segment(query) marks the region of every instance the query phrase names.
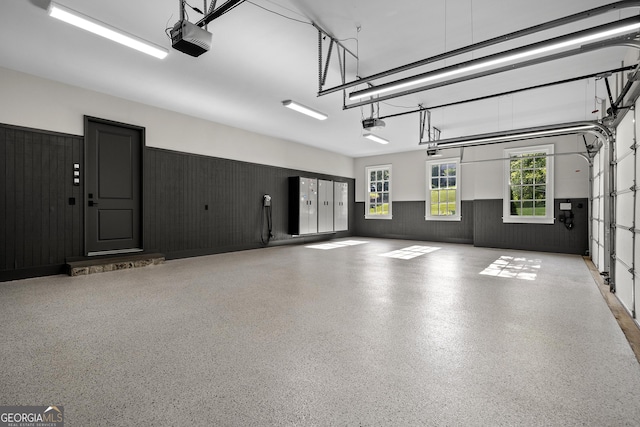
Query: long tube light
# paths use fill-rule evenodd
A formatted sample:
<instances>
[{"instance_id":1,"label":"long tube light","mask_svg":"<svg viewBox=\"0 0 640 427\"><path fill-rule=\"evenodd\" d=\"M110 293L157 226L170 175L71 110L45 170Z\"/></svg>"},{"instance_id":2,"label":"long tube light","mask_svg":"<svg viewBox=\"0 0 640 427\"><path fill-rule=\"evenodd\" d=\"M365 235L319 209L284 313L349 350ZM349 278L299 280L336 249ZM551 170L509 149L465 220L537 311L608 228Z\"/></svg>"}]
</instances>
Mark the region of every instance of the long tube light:
<instances>
[{"instance_id":1,"label":"long tube light","mask_svg":"<svg viewBox=\"0 0 640 427\"><path fill-rule=\"evenodd\" d=\"M628 66L620 67L616 68L571 78L517 89L512 90L479 97L473 98L425 107L419 107L418 109L405 111L398 113L390 114L378 117L380 120L419 113L426 111L453 106L496 98L536 89L543 88L569 83L601 76L607 74L614 74L632 70L638 68L634 65L630 65Z\"/></svg>"},{"instance_id":2,"label":"long tube light","mask_svg":"<svg viewBox=\"0 0 640 427\"><path fill-rule=\"evenodd\" d=\"M371 133L365 133L363 136L368 139L375 142L382 144L388 144L390 141L386 139Z\"/></svg>"},{"instance_id":3,"label":"long tube light","mask_svg":"<svg viewBox=\"0 0 640 427\"><path fill-rule=\"evenodd\" d=\"M113 41L160 59L164 59L168 54L168 50L154 44L145 40L90 17L74 10L51 1L48 10L48 14L52 17Z\"/></svg>"},{"instance_id":4,"label":"long tube light","mask_svg":"<svg viewBox=\"0 0 640 427\"><path fill-rule=\"evenodd\" d=\"M291 100L282 101L283 106L319 120L326 120L328 117L328 115L316 110L298 103Z\"/></svg>"},{"instance_id":5,"label":"long tube light","mask_svg":"<svg viewBox=\"0 0 640 427\"><path fill-rule=\"evenodd\" d=\"M499 65L566 48L637 31L640 27L640 18L636 16L623 20L549 40L510 50L506 52L490 55L485 57L426 73L358 91L352 92L349 96L349 100L354 100L399 90L433 81L453 77L465 73L493 67Z\"/></svg>"},{"instance_id":6,"label":"long tube light","mask_svg":"<svg viewBox=\"0 0 640 427\"><path fill-rule=\"evenodd\" d=\"M640 7L640 0L620 0L613 3L609 4L592 9L582 11L575 14L506 34L449 51L407 64L368 76L361 76L356 80L326 89L319 91L317 96L322 96L375 80L386 77L415 68L423 66L491 46L528 35L537 33L548 30L610 12L614 10L621 10Z\"/></svg>"},{"instance_id":7,"label":"long tube light","mask_svg":"<svg viewBox=\"0 0 640 427\"><path fill-rule=\"evenodd\" d=\"M482 145L527 139L538 138L548 136L556 136L573 134L585 132L599 134L603 134L605 128L597 123L585 122L577 122L561 125L556 125L510 131L499 132L490 134L484 134L465 137L461 137L444 140L436 141L437 148L447 148L477 145ZM429 141L423 141L418 145L428 145Z\"/></svg>"}]
</instances>

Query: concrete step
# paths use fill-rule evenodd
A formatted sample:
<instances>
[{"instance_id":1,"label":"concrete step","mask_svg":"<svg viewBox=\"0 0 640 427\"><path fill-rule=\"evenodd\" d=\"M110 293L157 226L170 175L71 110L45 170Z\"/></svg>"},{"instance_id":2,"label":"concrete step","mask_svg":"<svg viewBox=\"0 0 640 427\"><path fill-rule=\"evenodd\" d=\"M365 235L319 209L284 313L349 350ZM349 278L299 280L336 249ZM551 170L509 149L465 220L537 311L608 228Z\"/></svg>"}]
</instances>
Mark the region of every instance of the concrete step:
<instances>
[{"instance_id":1,"label":"concrete step","mask_svg":"<svg viewBox=\"0 0 640 427\"><path fill-rule=\"evenodd\" d=\"M135 253L137 254L120 255L97 257L85 257L81 259L75 259L66 263L66 270L70 276L78 276L132 268L137 268L165 263L165 255L160 253Z\"/></svg>"}]
</instances>

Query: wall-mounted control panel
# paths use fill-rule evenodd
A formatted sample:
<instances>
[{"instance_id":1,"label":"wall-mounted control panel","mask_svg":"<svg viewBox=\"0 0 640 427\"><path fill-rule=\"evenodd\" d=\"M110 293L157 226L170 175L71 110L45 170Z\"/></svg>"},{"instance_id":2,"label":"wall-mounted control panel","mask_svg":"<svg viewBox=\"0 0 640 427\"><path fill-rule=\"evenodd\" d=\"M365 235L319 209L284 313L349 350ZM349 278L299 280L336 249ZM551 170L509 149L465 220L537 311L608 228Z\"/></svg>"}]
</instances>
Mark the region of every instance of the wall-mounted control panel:
<instances>
[{"instance_id":1,"label":"wall-mounted control panel","mask_svg":"<svg viewBox=\"0 0 640 427\"><path fill-rule=\"evenodd\" d=\"M73 185L75 186L79 186L80 184L80 164L78 163L74 163L73 166Z\"/></svg>"}]
</instances>

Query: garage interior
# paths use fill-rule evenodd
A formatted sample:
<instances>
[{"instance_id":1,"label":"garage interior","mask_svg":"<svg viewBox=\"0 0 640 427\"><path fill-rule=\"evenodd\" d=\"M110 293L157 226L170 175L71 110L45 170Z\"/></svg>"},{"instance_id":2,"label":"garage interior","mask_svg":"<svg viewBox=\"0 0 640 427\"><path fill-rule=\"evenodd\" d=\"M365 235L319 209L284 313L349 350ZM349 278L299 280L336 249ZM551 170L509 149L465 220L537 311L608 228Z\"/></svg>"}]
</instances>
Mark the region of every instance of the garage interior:
<instances>
[{"instance_id":1,"label":"garage interior","mask_svg":"<svg viewBox=\"0 0 640 427\"><path fill-rule=\"evenodd\" d=\"M272 0L98 2L31 0L0 5L0 190L0 338L3 342L0 403L8 405L60 405L69 425L631 425L640 423L640 374L637 312L640 204L637 181L640 2L587 0L576 2L479 0L419 2ZM86 30L97 27L133 41L134 49Z\"/></svg>"}]
</instances>

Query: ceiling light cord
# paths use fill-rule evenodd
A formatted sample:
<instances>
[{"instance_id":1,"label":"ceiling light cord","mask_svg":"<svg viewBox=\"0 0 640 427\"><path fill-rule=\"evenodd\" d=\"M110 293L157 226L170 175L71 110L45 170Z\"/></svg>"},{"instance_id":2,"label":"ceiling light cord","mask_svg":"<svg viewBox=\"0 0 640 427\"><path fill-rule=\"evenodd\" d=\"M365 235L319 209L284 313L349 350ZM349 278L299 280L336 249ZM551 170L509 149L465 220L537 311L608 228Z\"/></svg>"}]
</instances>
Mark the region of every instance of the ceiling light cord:
<instances>
[{"instance_id":1,"label":"ceiling light cord","mask_svg":"<svg viewBox=\"0 0 640 427\"><path fill-rule=\"evenodd\" d=\"M473 0L470 0L470 6L471 34L471 44L475 44L474 29L474 21L473 4ZM474 56L475 51L472 51L471 54L472 60Z\"/></svg>"},{"instance_id":2,"label":"ceiling light cord","mask_svg":"<svg viewBox=\"0 0 640 427\"><path fill-rule=\"evenodd\" d=\"M168 39L171 40L171 36L170 32L172 29L172 28L169 23L170 22L171 22L173 18L173 14L172 13L169 19L168 19L166 24L165 33Z\"/></svg>"},{"instance_id":3,"label":"ceiling light cord","mask_svg":"<svg viewBox=\"0 0 640 427\"><path fill-rule=\"evenodd\" d=\"M447 11L448 1L446 0L444 2L444 47L443 51L447 53ZM446 67L447 62L445 57L444 64Z\"/></svg>"},{"instance_id":4,"label":"ceiling light cord","mask_svg":"<svg viewBox=\"0 0 640 427\"><path fill-rule=\"evenodd\" d=\"M284 18L292 21L300 23L309 25L313 25L312 22L302 20L288 16L265 7L257 4L251 1L247 0L247 3L251 4L254 6L264 10L268 12Z\"/></svg>"},{"instance_id":5,"label":"ceiling light cord","mask_svg":"<svg viewBox=\"0 0 640 427\"><path fill-rule=\"evenodd\" d=\"M361 30L361 26L357 26L356 29L356 57L357 55L356 62L356 76L357 78L360 74L359 64L360 60L359 45L359 34Z\"/></svg>"},{"instance_id":6,"label":"ceiling light cord","mask_svg":"<svg viewBox=\"0 0 640 427\"><path fill-rule=\"evenodd\" d=\"M202 15L204 15L204 12L198 8L193 6L187 2L185 0L184 4L186 4L190 8L196 12Z\"/></svg>"}]
</instances>

